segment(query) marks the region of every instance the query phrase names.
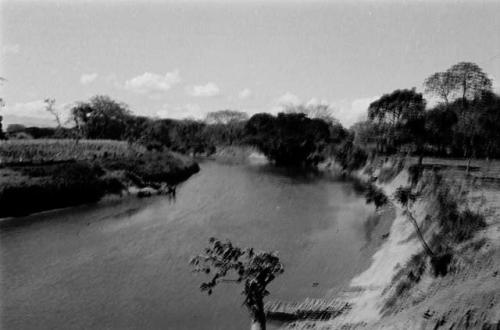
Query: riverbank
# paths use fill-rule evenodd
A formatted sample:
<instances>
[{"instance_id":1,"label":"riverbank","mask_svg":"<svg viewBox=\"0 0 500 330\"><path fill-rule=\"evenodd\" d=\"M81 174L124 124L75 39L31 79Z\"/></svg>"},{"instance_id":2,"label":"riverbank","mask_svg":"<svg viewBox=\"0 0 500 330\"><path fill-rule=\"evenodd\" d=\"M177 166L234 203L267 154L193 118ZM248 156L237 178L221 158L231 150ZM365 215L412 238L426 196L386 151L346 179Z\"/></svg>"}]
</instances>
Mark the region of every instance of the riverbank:
<instances>
[{"instance_id":1,"label":"riverbank","mask_svg":"<svg viewBox=\"0 0 500 330\"><path fill-rule=\"evenodd\" d=\"M258 164L266 164L269 162L266 156L255 147L251 146L241 145L231 145L227 146L217 146L215 152L205 158L212 160L225 164L237 165Z\"/></svg>"},{"instance_id":2,"label":"riverbank","mask_svg":"<svg viewBox=\"0 0 500 330\"><path fill-rule=\"evenodd\" d=\"M188 157L168 151L158 152L149 151L140 146L132 146L120 141L81 141L77 143L72 140L21 140L0 142L0 217L21 216L36 212L95 202L108 194L135 193L139 196L175 192L173 186L183 181L200 170L198 164Z\"/></svg>"},{"instance_id":3,"label":"riverbank","mask_svg":"<svg viewBox=\"0 0 500 330\"><path fill-rule=\"evenodd\" d=\"M411 211L426 240L435 252L439 252L440 241L449 240L448 233L443 230L442 219L444 209L441 199L443 186L448 188L457 205L456 216L452 216L455 228L466 228L459 235L465 235L463 240L452 240L447 247L450 258L443 273L436 275L434 267L424 254L422 245L418 238L405 210L399 203L392 201L397 213L387 239L373 257L371 266L351 280L350 287L336 297L351 304L351 310L330 321L306 321L289 324L288 328L303 329L436 329L442 326L460 329L496 329L500 321L500 287L498 283L500 268L500 188L493 177L485 176L480 179L475 175L466 175L463 169L453 166L444 167L440 164L438 173L432 164L427 164L418 183L421 187L421 197L411 206ZM373 182L392 198L399 187L409 187L412 175L407 164L391 160L366 167L354 174L359 178ZM460 220L467 211L484 217L485 225L481 228L469 228L472 217L465 221ZM431 183L437 177L441 177L442 181Z\"/></svg>"}]
</instances>

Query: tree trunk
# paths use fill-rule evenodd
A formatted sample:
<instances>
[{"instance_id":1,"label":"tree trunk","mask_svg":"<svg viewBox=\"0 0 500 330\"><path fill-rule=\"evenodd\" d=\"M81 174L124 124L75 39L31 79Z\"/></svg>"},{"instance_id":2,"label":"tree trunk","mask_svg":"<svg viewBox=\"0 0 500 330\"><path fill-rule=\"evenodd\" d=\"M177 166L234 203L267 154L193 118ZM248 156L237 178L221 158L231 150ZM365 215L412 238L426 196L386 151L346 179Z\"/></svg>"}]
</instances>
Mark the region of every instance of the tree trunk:
<instances>
[{"instance_id":1,"label":"tree trunk","mask_svg":"<svg viewBox=\"0 0 500 330\"><path fill-rule=\"evenodd\" d=\"M264 309L264 305L262 300L261 300L257 302L252 311L252 316L251 330L266 330L266 318Z\"/></svg>"},{"instance_id":2,"label":"tree trunk","mask_svg":"<svg viewBox=\"0 0 500 330\"><path fill-rule=\"evenodd\" d=\"M252 320L252 324L251 325L250 330L264 330L266 329L266 325L265 322L261 322L257 320Z\"/></svg>"},{"instance_id":3,"label":"tree trunk","mask_svg":"<svg viewBox=\"0 0 500 330\"><path fill-rule=\"evenodd\" d=\"M411 213L408 207L407 206L405 212L408 217L414 226L418 236L427 254L431 257L435 256L434 255L434 254L426 242L421 231L420 230L418 224L416 220Z\"/></svg>"}]
</instances>

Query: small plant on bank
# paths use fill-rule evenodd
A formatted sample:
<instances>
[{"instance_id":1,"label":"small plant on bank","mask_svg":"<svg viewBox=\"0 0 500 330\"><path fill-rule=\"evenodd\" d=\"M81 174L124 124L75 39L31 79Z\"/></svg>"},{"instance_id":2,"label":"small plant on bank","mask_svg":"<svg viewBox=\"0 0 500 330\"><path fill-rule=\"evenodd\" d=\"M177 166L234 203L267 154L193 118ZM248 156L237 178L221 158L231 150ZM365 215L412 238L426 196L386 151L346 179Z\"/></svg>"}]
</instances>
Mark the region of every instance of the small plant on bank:
<instances>
[{"instance_id":1,"label":"small plant on bank","mask_svg":"<svg viewBox=\"0 0 500 330\"><path fill-rule=\"evenodd\" d=\"M460 243L473 237L476 232L486 226L486 223L484 217L481 213L472 211L468 208L463 208L461 211L459 204L460 201L456 198L457 193L451 190L450 186L446 184L440 184L437 189L437 200L439 207L438 219L441 227L444 238L450 244Z\"/></svg>"},{"instance_id":2,"label":"small plant on bank","mask_svg":"<svg viewBox=\"0 0 500 330\"><path fill-rule=\"evenodd\" d=\"M190 262L196 272L201 272L211 276L210 280L201 284L200 289L206 292L210 295L215 287L222 282L243 283L244 304L247 308L250 314L252 321L251 330L266 330L266 319L263 298L269 294L267 287L276 277L284 272L284 268L276 254L274 253L256 251L251 248L243 249L235 246L229 241L224 242L215 238L210 238L209 243L209 247L205 249L204 253L194 257Z\"/></svg>"},{"instance_id":3,"label":"small plant on bank","mask_svg":"<svg viewBox=\"0 0 500 330\"><path fill-rule=\"evenodd\" d=\"M388 199L383 190L377 187L373 184L369 182L365 182L356 178L352 178L353 187L356 192L363 195L365 199L367 204L373 203L377 209L378 209L388 203Z\"/></svg>"},{"instance_id":4,"label":"small plant on bank","mask_svg":"<svg viewBox=\"0 0 500 330\"><path fill-rule=\"evenodd\" d=\"M401 204L404 209L405 214L411 222L414 227L417 234L427 254L432 258L435 255L427 243L419 227L417 222L412 213L410 209L411 204L415 202L417 198L417 194L413 193L411 187L399 187L394 194L394 198Z\"/></svg>"},{"instance_id":5,"label":"small plant on bank","mask_svg":"<svg viewBox=\"0 0 500 330\"><path fill-rule=\"evenodd\" d=\"M423 170L423 166L420 164L413 164L408 167L409 179L410 182L412 187L416 186L418 182L422 176Z\"/></svg>"}]
</instances>

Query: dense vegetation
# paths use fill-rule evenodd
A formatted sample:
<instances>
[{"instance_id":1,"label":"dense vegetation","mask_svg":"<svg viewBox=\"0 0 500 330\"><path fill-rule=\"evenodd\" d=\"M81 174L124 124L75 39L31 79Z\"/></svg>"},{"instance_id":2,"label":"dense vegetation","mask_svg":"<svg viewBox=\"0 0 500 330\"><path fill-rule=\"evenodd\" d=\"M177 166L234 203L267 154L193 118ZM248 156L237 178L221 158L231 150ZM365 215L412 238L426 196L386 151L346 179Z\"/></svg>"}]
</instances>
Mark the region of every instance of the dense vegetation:
<instances>
[{"instance_id":1,"label":"dense vegetation","mask_svg":"<svg viewBox=\"0 0 500 330\"><path fill-rule=\"evenodd\" d=\"M461 62L444 71L432 74L423 82L425 92L435 103L430 109L424 95L415 89L399 89L383 95L367 108L367 120L355 124L349 129L342 127L331 115L328 108L323 105L313 106L290 106L285 112L274 115L263 113L256 114L249 118L243 111L223 110L209 113L205 120L187 120L161 119L135 116L127 105L113 100L106 96L96 95L88 101L78 102L72 107L70 125L63 126L54 107L55 99L46 99L46 110L54 116L56 128L25 127L21 125L10 125L6 131L7 137L16 139L27 138L59 138L121 140L153 150L167 149L187 154L207 155L213 153L219 145L252 145L257 147L271 160L280 165L293 166L312 166L331 156L347 171L358 168L374 155L390 155L400 153L423 157L429 155L442 157L489 158L500 158L500 96L492 92L492 80L475 63Z\"/></svg>"},{"instance_id":2,"label":"dense vegetation","mask_svg":"<svg viewBox=\"0 0 500 330\"><path fill-rule=\"evenodd\" d=\"M70 206L97 201L106 193L118 193L124 188L122 183L116 178L106 177L102 168L97 165L84 162L57 164L45 166L33 166L13 167L8 169L14 173L1 179L0 194L0 217L25 215L33 212L50 209Z\"/></svg>"},{"instance_id":3,"label":"dense vegetation","mask_svg":"<svg viewBox=\"0 0 500 330\"><path fill-rule=\"evenodd\" d=\"M77 143L73 140L15 140L0 142L0 217L23 215L38 211L70 206L97 201L107 193L120 193L129 186L161 188L162 184L174 185L186 179L198 170L198 165L187 157L168 151L149 151L138 145L130 145L126 142L106 140L82 140Z\"/></svg>"}]
</instances>

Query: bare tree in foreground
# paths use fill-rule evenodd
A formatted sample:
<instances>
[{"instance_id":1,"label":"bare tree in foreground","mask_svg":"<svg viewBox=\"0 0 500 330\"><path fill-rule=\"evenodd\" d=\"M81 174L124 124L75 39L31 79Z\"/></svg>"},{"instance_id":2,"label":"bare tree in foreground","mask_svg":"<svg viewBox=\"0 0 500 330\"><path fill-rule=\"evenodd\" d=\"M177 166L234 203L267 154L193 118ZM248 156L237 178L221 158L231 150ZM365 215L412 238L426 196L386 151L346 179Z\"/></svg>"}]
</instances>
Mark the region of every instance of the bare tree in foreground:
<instances>
[{"instance_id":1,"label":"bare tree in foreground","mask_svg":"<svg viewBox=\"0 0 500 330\"><path fill-rule=\"evenodd\" d=\"M214 238L210 238L209 243L209 247L205 249L205 253L194 257L190 262L195 267L195 271L205 273L211 276L210 280L201 284L200 289L207 292L210 295L215 287L222 282L228 282L243 283L244 287L242 294L245 296L244 303L248 310L252 321L251 330L266 330L266 320L263 300L269 293L266 288L269 283L273 281L276 276L284 272L284 268L276 254L274 253L255 251L251 248L243 249L235 246L229 241L224 242Z\"/></svg>"}]
</instances>

